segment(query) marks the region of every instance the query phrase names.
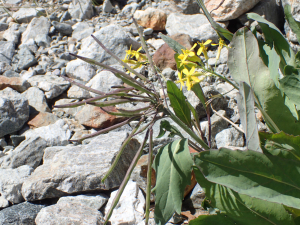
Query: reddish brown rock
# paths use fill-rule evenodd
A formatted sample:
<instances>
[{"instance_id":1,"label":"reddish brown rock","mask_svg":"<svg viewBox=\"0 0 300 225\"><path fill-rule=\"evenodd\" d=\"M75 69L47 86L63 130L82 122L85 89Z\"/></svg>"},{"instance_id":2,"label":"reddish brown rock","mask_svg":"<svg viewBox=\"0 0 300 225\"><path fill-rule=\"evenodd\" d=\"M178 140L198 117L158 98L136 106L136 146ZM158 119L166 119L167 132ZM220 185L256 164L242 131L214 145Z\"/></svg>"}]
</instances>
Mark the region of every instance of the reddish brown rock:
<instances>
[{"instance_id":1,"label":"reddish brown rock","mask_svg":"<svg viewBox=\"0 0 300 225\"><path fill-rule=\"evenodd\" d=\"M165 43L165 44L160 47L155 53L153 56L153 60L156 65L157 66L162 70L169 67L170 68L174 70L176 70L176 63L174 57L175 51L172 49ZM171 36L171 38L175 40L182 45L188 49L192 48L192 42L190 36L186 34L176 34Z\"/></svg>"},{"instance_id":2,"label":"reddish brown rock","mask_svg":"<svg viewBox=\"0 0 300 225\"><path fill-rule=\"evenodd\" d=\"M30 85L27 81L22 79L23 78L17 77L12 77L0 76L0 90L2 90L6 88L7 87L9 87L19 92L23 92L27 90L30 86Z\"/></svg>"},{"instance_id":3,"label":"reddish brown rock","mask_svg":"<svg viewBox=\"0 0 300 225\"><path fill-rule=\"evenodd\" d=\"M149 7L145 10L138 10L134 13L134 17L139 25L140 25L146 28L151 28L156 31L166 30L165 29L166 21L167 17L166 13L162 10L158 9L154 9L154 8Z\"/></svg>"},{"instance_id":4,"label":"reddish brown rock","mask_svg":"<svg viewBox=\"0 0 300 225\"><path fill-rule=\"evenodd\" d=\"M58 119L59 121L59 118L53 114L48 112L40 112L37 114L32 116L27 123L28 124L30 128L36 128L44 126L49 126L47 125L54 124Z\"/></svg>"},{"instance_id":5,"label":"reddish brown rock","mask_svg":"<svg viewBox=\"0 0 300 225\"><path fill-rule=\"evenodd\" d=\"M86 105L75 115L75 119L82 125L97 129L102 128L106 128L119 122L123 121L126 118L114 116L107 113L98 107L90 105ZM117 112L116 108L112 106L108 106L110 107L104 107L105 110L113 112Z\"/></svg>"}]
</instances>

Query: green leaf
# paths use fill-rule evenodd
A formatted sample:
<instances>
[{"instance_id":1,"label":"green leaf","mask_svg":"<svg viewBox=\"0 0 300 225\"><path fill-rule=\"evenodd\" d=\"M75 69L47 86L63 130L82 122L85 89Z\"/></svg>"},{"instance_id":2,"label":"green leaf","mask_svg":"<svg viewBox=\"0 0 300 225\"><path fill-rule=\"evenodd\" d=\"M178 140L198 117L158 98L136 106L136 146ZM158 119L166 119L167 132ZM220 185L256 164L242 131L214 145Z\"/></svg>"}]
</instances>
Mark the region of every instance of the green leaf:
<instances>
[{"instance_id":1,"label":"green leaf","mask_svg":"<svg viewBox=\"0 0 300 225\"><path fill-rule=\"evenodd\" d=\"M300 51L298 51L295 57L295 60L297 68L299 68L300 66Z\"/></svg>"},{"instance_id":2,"label":"green leaf","mask_svg":"<svg viewBox=\"0 0 300 225\"><path fill-rule=\"evenodd\" d=\"M260 57L258 43L254 35L246 28L240 28L235 34L232 40L230 50L229 48L228 65L229 69L234 80L238 83L242 81L248 84L254 92L259 104L262 108L264 112L262 112L265 120L270 129L274 132L279 131L274 127L273 123L281 130L287 133L296 135L300 135L300 123L295 119L293 115L285 104L285 99L280 90L276 86L270 75L270 69L265 65ZM267 117L271 117L271 120Z\"/></svg>"},{"instance_id":3,"label":"green leaf","mask_svg":"<svg viewBox=\"0 0 300 225\"><path fill-rule=\"evenodd\" d=\"M260 147L260 143L258 133L256 118L254 108L254 97L251 89L248 84L244 83L246 82L241 82L240 84L239 95L237 96L239 113L240 115L240 119L245 133L246 139L246 145L248 149L255 151L262 152L261 148Z\"/></svg>"},{"instance_id":4,"label":"green leaf","mask_svg":"<svg viewBox=\"0 0 300 225\"><path fill-rule=\"evenodd\" d=\"M221 149L202 152L200 155L195 157L195 163L201 170L206 179L210 181L227 187L238 193L280 204L299 209L300 207L300 180L298 179L300 175L300 161L292 160L271 155L266 155L253 151L234 151L227 149Z\"/></svg>"},{"instance_id":5,"label":"green leaf","mask_svg":"<svg viewBox=\"0 0 300 225\"><path fill-rule=\"evenodd\" d=\"M161 148L155 158L153 166L156 172L155 201L155 220L157 224L164 224L170 219L174 212L181 213L181 208L185 186L191 183L191 168L193 164L189 151L187 139L181 139L173 142Z\"/></svg>"},{"instance_id":6,"label":"green leaf","mask_svg":"<svg viewBox=\"0 0 300 225\"><path fill-rule=\"evenodd\" d=\"M243 225L239 223L237 223L229 218L226 214L222 213L217 213L217 215L202 215L195 219L189 222L189 225L206 225L210 224L215 225Z\"/></svg>"},{"instance_id":7,"label":"green leaf","mask_svg":"<svg viewBox=\"0 0 300 225\"><path fill-rule=\"evenodd\" d=\"M295 56L294 52L287 41L284 36L276 26L259 15L255 13L248 13L247 15L249 19L251 19L256 20L259 24L263 32L265 39L268 44L268 45L272 47L274 45L276 51L280 57L281 59L281 68L282 70L285 65L295 65Z\"/></svg>"},{"instance_id":8,"label":"green leaf","mask_svg":"<svg viewBox=\"0 0 300 225\"><path fill-rule=\"evenodd\" d=\"M284 7L284 11L286 19L287 20L289 25L292 30L296 35L298 42L299 44L300 42L300 23L294 20L293 15L291 13L291 6L288 4L287 3Z\"/></svg>"},{"instance_id":9,"label":"green leaf","mask_svg":"<svg viewBox=\"0 0 300 225\"><path fill-rule=\"evenodd\" d=\"M167 136L170 137L174 137L176 135L181 136L179 137L184 138L183 136L177 128L169 123L170 122L166 120L162 120L160 124L160 131L157 137L155 138L161 138L166 132L167 131L171 133Z\"/></svg>"},{"instance_id":10,"label":"green leaf","mask_svg":"<svg viewBox=\"0 0 300 225\"><path fill-rule=\"evenodd\" d=\"M173 49L176 53L182 54L182 49L186 50L185 49L187 48L183 46L173 39L167 36L162 34L163 33L160 33L160 37L167 43L169 47Z\"/></svg>"},{"instance_id":11,"label":"green leaf","mask_svg":"<svg viewBox=\"0 0 300 225\"><path fill-rule=\"evenodd\" d=\"M265 44L263 47L268 57L268 63L267 65L269 69L270 76L277 88L280 89L279 78L280 77L279 73L278 69L279 71L280 58L276 51L274 47L272 49L267 45Z\"/></svg>"},{"instance_id":12,"label":"green leaf","mask_svg":"<svg viewBox=\"0 0 300 225\"><path fill-rule=\"evenodd\" d=\"M300 109L300 76L297 74L294 74L283 77L281 80L279 80L281 87L281 88L283 91L296 106Z\"/></svg>"},{"instance_id":13,"label":"green leaf","mask_svg":"<svg viewBox=\"0 0 300 225\"><path fill-rule=\"evenodd\" d=\"M213 183L206 180L203 175L197 167L194 167L194 172L197 180L201 185L205 192L206 197L210 202L211 206L219 209L221 213L225 215L237 224L250 225L266 225L270 224L283 225L290 225L294 224L292 217L281 204L277 204L259 199L250 197L246 195L240 194L226 187L219 184Z\"/></svg>"},{"instance_id":14,"label":"green leaf","mask_svg":"<svg viewBox=\"0 0 300 225\"><path fill-rule=\"evenodd\" d=\"M186 102L186 98L177 86L173 82L169 80L168 82L167 80L167 92L170 99L171 105L174 110L176 116L189 127L191 126L191 113Z\"/></svg>"}]
</instances>

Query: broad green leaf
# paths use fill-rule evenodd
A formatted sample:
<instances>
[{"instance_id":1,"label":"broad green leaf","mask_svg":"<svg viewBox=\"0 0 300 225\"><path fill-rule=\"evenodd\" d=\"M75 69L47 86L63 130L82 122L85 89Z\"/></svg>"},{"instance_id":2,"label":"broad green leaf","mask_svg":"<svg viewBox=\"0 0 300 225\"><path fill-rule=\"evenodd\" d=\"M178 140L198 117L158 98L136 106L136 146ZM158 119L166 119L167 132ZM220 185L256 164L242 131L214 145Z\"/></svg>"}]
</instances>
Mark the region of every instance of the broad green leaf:
<instances>
[{"instance_id":1,"label":"broad green leaf","mask_svg":"<svg viewBox=\"0 0 300 225\"><path fill-rule=\"evenodd\" d=\"M299 44L300 42L300 23L294 20L293 15L291 13L291 6L288 4L287 3L284 7L284 11L286 19L289 25L292 30L296 35L298 42Z\"/></svg>"},{"instance_id":2,"label":"broad green leaf","mask_svg":"<svg viewBox=\"0 0 300 225\"><path fill-rule=\"evenodd\" d=\"M295 105L300 109L300 76L297 74L291 74L293 75L288 75L279 80L281 87L282 90Z\"/></svg>"},{"instance_id":3,"label":"broad green leaf","mask_svg":"<svg viewBox=\"0 0 300 225\"><path fill-rule=\"evenodd\" d=\"M263 113L266 122L270 129L273 127L272 122L274 122L279 129L287 133L296 135L300 134L300 123L295 119L293 115L285 104L285 98L281 95L281 91L276 86L270 75L269 68L265 65L260 57L258 43L254 35L246 28L240 28L235 34L232 40L230 50L229 48L228 65L233 79L238 83L242 81L248 84L254 92L259 104L263 110L271 119L271 120Z\"/></svg>"},{"instance_id":4,"label":"broad green leaf","mask_svg":"<svg viewBox=\"0 0 300 225\"><path fill-rule=\"evenodd\" d=\"M238 224L247 225L275 225L293 225L293 219L291 215L287 212L283 205L266 201L259 199L250 197L246 195L240 194L236 192L225 186L218 184L210 182L205 179L203 175L197 167L193 167L196 178L198 182L204 190L206 197L209 201L211 205L211 207L215 207L219 209L221 213L227 215L227 217L234 221Z\"/></svg>"},{"instance_id":5,"label":"broad green leaf","mask_svg":"<svg viewBox=\"0 0 300 225\"><path fill-rule=\"evenodd\" d=\"M238 102L238 106L240 117L241 123L243 127L245 133L246 139L246 144L247 148L252 150L255 151L262 152L261 148L260 147L260 143L258 133L256 118L254 108L254 97L251 89L248 84L244 82L240 82L240 85L239 94L237 97Z\"/></svg>"},{"instance_id":6,"label":"broad green leaf","mask_svg":"<svg viewBox=\"0 0 300 225\"><path fill-rule=\"evenodd\" d=\"M173 49L176 53L182 54L182 49L184 49L185 51L186 47L185 47L173 39L167 36L162 34L163 33L160 33L160 37L167 43L169 47Z\"/></svg>"},{"instance_id":7,"label":"broad green leaf","mask_svg":"<svg viewBox=\"0 0 300 225\"><path fill-rule=\"evenodd\" d=\"M284 36L276 26L259 15L255 13L248 13L247 15L249 19L251 19L256 20L259 24L263 32L265 39L269 46L273 46L274 45L276 51L281 58L281 68L282 70L285 65L295 65L295 56L294 52L287 41Z\"/></svg>"},{"instance_id":8,"label":"broad green leaf","mask_svg":"<svg viewBox=\"0 0 300 225\"><path fill-rule=\"evenodd\" d=\"M260 132L261 146L265 154L270 154L276 156L293 160L300 161L300 136L295 136L287 134L283 132L282 132L275 134L263 132Z\"/></svg>"},{"instance_id":9,"label":"broad green leaf","mask_svg":"<svg viewBox=\"0 0 300 225\"><path fill-rule=\"evenodd\" d=\"M296 67L299 68L300 68L300 51L298 51L295 57Z\"/></svg>"},{"instance_id":10,"label":"broad green leaf","mask_svg":"<svg viewBox=\"0 0 300 225\"><path fill-rule=\"evenodd\" d=\"M217 23L215 22L206 8L202 0L196 0L199 6L203 11L205 15L209 21L212 27L215 29L219 36L223 36L225 38L230 41L232 40L233 34L228 30L222 27Z\"/></svg>"},{"instance_id":11,"label":"broad green leaf","mask_svg":"<svg viewBox=\"0 0 300 225\"><path fill-rule=\"evenodd\" d=\"M276 51L274 47L271 49L268 45L264 45L263 47L268 57L268 64L265 64L268 66L269 70L270 76L277 88L280 89L279 79L280 75L279 74L279 70L280 58Z\"/></svg>"},{"instance_id":12,"label":"broad green leaf","mask_svg":"<svg viewBox=\"0 0 300 225\"><path fill-rule=\"evenodd\" d=\"M159 149L159 150L155 158L153 166L156 172L155 200L155 219L156 223L162 225L166 223L176 211L180 215L184 191L186 185L190 184L191 180L191 170L193 163L189 152L188 143L188 139L181 139L173 142Z\"/></svg>"},{"instance_id":13,"label":"broad green leaf","mask_svg":"<svg viewBox=\"0 0 300 225\"><path fill-rule=\"evenodd\" d=\"M186 102L186 98L177 86L173 82L169 80L168 82L167 80L167 92L170 99L170 102L172 107L174 111L176 116L189 127L191 126L191 113Z\"/></svg>"},{"instance_id":14,"label":"broad green leaf","mask_svg":"<svg viewBox=\"0 0 300 225\"><path fill-rule=\"evenodd\" d=\"M300 161L292 160L270 155L264 155L264 154L249 150L245 151L234 151L227 149L221 149L202 152L198 157L195 157L195 163L201 170L206 179L211 182L220 184L225 186L240 194L242 194L268 201L281 204L298 209L300 208L300 179L296 179L300 177Z\"/></svg>"},{"instance_id":15,"label":"broad green leaf","mask_svg":"<svg viewBox=\"0 0 300 225\"><path fill-rule=\"evenodd\" d=\"M189 222L189 225L210 225L208 224L215 225L243 225L239 223L237 223L233 220L230 219L227 215L222 213L219 213L215 215L202 215L195 219Z\"/></svg>"},{"instance_id":16,"label":"broad green leaf","mask_svg":"<svg viewBox=\"0 0 300 225\"><path fill-rule=\"evenodd\" d=\"M166 132L167 131L171 133L167 136L170 137L174 137L176 135L181 136L179 137L184 138L182 134L180 132L176 127L171 125L168 120L162 120L160 124L160 131L157 137L155 138L161 138Z\"/></svg>"}]
</instances>

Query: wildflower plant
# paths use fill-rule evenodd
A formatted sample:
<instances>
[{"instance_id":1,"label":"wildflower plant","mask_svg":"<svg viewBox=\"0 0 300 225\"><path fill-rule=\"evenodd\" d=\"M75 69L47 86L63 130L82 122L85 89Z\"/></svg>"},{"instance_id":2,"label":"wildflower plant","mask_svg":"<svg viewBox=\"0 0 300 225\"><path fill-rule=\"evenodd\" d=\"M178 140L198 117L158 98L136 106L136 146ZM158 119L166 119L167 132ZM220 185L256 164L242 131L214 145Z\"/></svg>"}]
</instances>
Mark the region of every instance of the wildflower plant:
<instances>
[{"instance_id":1,"label":"wildflower plant","mask_svg":"<svg viewBox=\"0 0 300 225\"><path fill-rule=\"evenodd\" d=\"M108 132L133 121L138 122L122 145L111 167L103 179L104 183L116 166L128 142L136 135L145 131L144 139L129 168L110 209L106 216L106 224L115 208L147 141L149 146L146 201L145 224L148 224L150 208L150 194L155 192L155 204L154 219L157 224L165 224L175 212L180 214L185 186L191 184L192 170L198 182L205 191L206 197L202 204L205 209L209 209L211 215L202 215L188 224L195 225L218 224L298 224L300 217L300 184L299 180L300 162L300 124L298 115L300 86L298 70L300 54L295 55L291 49L281 43L285 40L280 32L274 25L255 14L248 14L249 18L256 20L260 23L267 39L259 45L254 30L250 31L243 27L234 35L213 21L201 0L196 0L220 37L217 58L219 58L221 50L224 46L229 48L221 37L231 41L229 52L228 66L235 82L217 73L207 65L208 56L207 52L209 45L213 45L211 39L201 43L195 43L191 49L187 49L172 39L161 34L162 39L177 53L173 56L177 64L178 78L176 82L166 81L166 91L161 75L153 63L141 31L138 27L142 48L128 50L124 59L120 59L102 44L100 40L92 36L99 45L122 65L132 76L125 72L88 58L72 54L78 58L111 71L124 82L124 85L113 87L113 91L107 93L87 87L66 77L71 83L99 95L90 99L57 107L74 107L86 104L98 106L108 113L126 118L124 121L76 141L80 142L84 139ZM216 150L211 149L211 134L209 101L204 95L200 84L207 76L216 76L239 90L238 105L246 140L247 151L234 151L224 148ZM208 137L206 141L200 125L200 120L195 109L187 100L182 91L184 85L196 95L206 110L208 123ZM153 158L153 125L161 120L159 138L169 131L169 136L178 136L178 139L159 149L157 154ZM145 64L155 75L161 85L162 97L149 79L133 69ZM261 111L270 132L258 133L254 109L254 105ZM107 106L120 105L126 103L145 103L140 108L132 110L119 109L117 112L109 110ZM170 118L187 133L188 139L184 137L176 127L163 118ZM151 173L153 167L156 173L156 186L151 190ZM291 23L300 36L299 25L289 17ZM285 77L280 79L278 72L281 68ZM277 111L275 107L284 109L284 114ZM197 153L191 154L188 147L193 148ZM203 54L207 62L203 62L199 56ZM292 81L298 84L290 88ZM288 173L282 170L288 167ZM269 35L271 29L273 37Z\"/></svg>"}]
</instances>

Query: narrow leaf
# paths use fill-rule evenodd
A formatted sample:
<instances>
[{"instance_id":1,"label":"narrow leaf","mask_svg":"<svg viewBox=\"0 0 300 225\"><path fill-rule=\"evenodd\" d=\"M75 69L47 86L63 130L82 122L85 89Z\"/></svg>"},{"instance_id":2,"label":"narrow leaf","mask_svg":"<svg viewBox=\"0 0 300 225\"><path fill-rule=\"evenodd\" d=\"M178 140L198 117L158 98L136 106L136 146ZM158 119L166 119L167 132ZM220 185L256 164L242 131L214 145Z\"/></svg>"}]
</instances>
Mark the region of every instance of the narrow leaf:
<instances>
[{"instance_id":1,"label":"narrow leaf","mask_svg":"<svg viewBox=\"0 0 300 225\"><path fill-rule=\"evenodd\" d=\"M288 4L287 3L284 7L284 11L285 17L289 25L292 30L296 35L298 42L299 44L300 42L300 23L294 20L293 16L291 12L291 6Z\"/></svg>"},{"instance_id":2,"label":"narrow leaf","mask_svg":"<svg viewBox=\"0 0 300 225\"><path fill-rule=\"evenodd\" d=\"M254 108L254 97L251 89L248 84L244 82L240 82L240 87L239 94L237 97L238 102L238 106L240 117L241 123L243 127L244 132L246 136L246 143L247 149L249 149L255 151L262 152L261 148L260 147L260 143L258 133L256 118Z\"/></svg>"},{"instance_id":3,"label":"narrow leaf","mask_svg":"<svg viewBox=\"0 0 300 225\"><path fill-rule=\"evenodd\" d=\"M156 201L155 208L155 219L156 223L160 225L164 225L171 217L176 211L180 215L184 191L186 185L190 184L191 180L191 168L193 164L189 151L187 139L181 139L173 142L161 148L158 152L155 158L153 166L156 172L156 176L155 197Z\"/></svg>"}]
</instances>

